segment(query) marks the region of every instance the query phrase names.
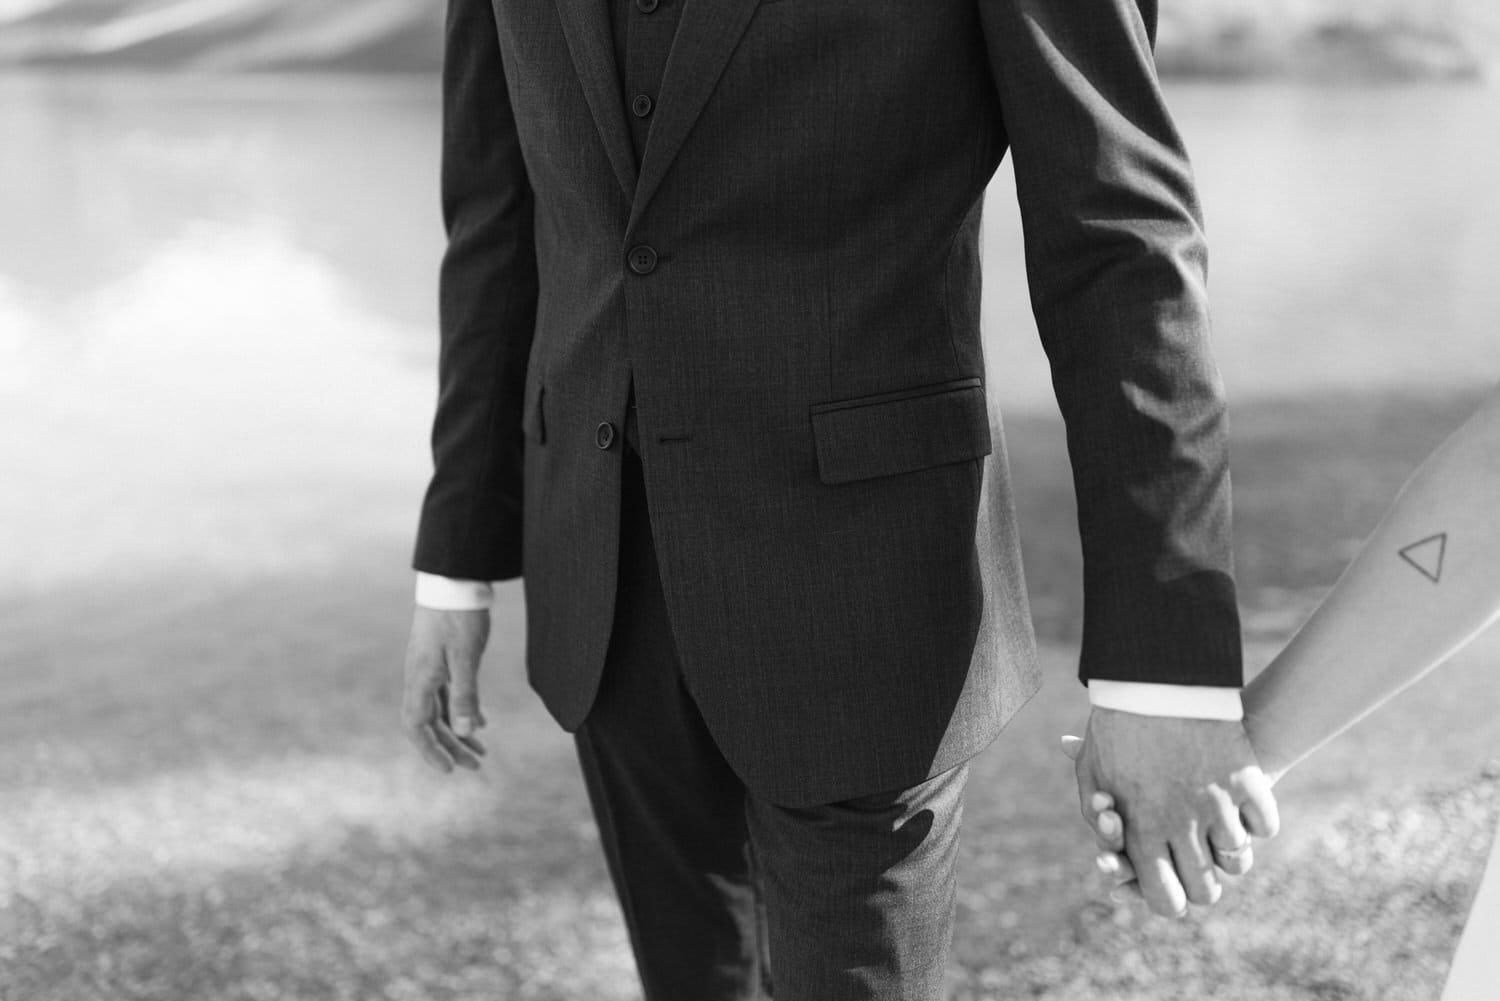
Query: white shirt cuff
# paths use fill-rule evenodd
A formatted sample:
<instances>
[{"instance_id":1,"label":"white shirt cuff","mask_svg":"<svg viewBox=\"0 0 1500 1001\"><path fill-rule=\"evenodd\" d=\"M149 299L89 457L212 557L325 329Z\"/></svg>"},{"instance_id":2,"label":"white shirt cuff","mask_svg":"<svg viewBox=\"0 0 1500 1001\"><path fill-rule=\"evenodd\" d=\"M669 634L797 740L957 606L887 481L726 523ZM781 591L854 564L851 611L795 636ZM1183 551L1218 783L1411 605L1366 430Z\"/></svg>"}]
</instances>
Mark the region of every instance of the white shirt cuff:
<instances>
[{"instance_id":1,"label":"white shirt cuff","mask_svg":"<svg viewBox=\"0 0 1500 1001\"><path fill-rule=\"evenodd\" d=\"M429 609L461 611L488 610L494 593L490 582L450 578L418 571L416 575L415 604Z\"/></svg>"},{"instance_id":2,"label":"white shirt cuff","mask_svg":"<svg viewBox=\"0 0 1500 1001\"><path fill-rule=\"evenodd\" d=\"M1095 707L1144 715L1230 721L1243 720L1241 690L1237 688L1115 681L1091 679L1087 682L1090 700Z\"/></svg>"}]
</instances>

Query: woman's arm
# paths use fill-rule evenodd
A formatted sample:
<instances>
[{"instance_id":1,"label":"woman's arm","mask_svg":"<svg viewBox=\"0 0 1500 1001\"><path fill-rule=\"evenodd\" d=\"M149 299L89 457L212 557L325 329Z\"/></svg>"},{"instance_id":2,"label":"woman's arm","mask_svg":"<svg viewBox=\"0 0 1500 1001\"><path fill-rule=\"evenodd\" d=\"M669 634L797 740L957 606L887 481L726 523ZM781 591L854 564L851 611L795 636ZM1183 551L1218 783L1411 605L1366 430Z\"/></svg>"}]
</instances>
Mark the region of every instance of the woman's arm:
<instances>
[{"instance_id":1,"label":"woman's arm","mask_svg":"<svg viewBox=\"0 0 1500 1001\"><path fill-rule=\"evenodd\" d=\"M1274 781L1297 763L1448 658L1500 616L1500 393L1500 388L1416 470L1344 574L1281 654L1243 690L1246 732L1264 772ZM1100 848L1099 866L1121 886L1134 886L1134 870L1123 853L1122 824L1111 795L1100 791L1089 804ZM1079 738L1063 737L1063 751L1076 759L1083 746ZM1238 873L1249 869L1249 848L1236 861Z\"/></svg>"},{"instance_id":2,"label":"woman's arm","mask_svg":"<svg viewBox=\"0 0 1500 1001\"><path fill-rule=\"evenodd\" d=\"M1421 464L1334 587L1280 655L1243 690L1247 732L1265 772L1274 779L1456 652L1500 615L1500 392L1498 388L1473 416Z\"/></svg>"}]
</instances>

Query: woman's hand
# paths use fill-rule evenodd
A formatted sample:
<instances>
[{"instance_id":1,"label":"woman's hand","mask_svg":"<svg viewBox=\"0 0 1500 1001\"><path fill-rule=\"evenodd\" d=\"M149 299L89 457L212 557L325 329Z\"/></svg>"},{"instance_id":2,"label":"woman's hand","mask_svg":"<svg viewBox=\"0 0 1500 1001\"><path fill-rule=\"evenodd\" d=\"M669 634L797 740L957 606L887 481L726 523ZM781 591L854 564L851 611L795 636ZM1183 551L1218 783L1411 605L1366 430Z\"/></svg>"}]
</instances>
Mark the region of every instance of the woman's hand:
<instances>
[{"instance_id":1,"label":"woman's hand","mask_svg":"<svg viewBox=\"0 0 1500 1001\"><path fill-rule=\"evenodd\" d=\"M1090 798L1089 807L1093 815L1084 817L1094 834L1100 851L1095 860L1098 870L1112 882L1111 897L1129 893L1139 898L1140 892L1134 871L1125 853L1123 820L1113 809L1113 797L1104 792L1096 792ZM1081 737L1066 735L1061 738L1063 752L1071 760L1076 761L1082 752L1084 741Z\"/></svg>"}]
</instances>

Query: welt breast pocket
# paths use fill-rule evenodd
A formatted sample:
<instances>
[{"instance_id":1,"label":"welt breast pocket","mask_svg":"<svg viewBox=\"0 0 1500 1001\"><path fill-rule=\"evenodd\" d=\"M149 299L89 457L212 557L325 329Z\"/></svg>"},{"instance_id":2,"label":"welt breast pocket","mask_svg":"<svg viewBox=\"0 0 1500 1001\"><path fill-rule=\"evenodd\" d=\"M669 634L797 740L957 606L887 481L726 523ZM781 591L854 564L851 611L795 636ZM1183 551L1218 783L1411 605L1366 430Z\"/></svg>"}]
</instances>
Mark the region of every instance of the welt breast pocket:
<instances>
[{"instance_id":1,"label":"welt breast pocket","mask_svg":"<svg viewBox=\"0 0 1500 1001\"><path fill-rule=\"evenodd\" d=\"M982 379L975 377L918 386L892 392L815 404L810 411L820 481L830 485L910 472L990 455L992 447L990 425Z\"/></svg>"}]
</instances>

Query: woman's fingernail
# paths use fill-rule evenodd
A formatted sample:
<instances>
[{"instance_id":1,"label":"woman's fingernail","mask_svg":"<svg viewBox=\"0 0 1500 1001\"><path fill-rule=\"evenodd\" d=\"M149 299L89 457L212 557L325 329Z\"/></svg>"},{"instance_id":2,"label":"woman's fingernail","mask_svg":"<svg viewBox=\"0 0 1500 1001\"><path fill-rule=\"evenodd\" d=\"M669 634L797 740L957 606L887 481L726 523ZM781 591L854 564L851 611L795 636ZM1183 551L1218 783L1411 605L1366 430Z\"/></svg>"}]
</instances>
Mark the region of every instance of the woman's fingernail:
<instances>
[{"instance_id":1,"label":"woman's fingernail","mask_svg":"<svg viewBox=\"0 0 1500 1001\"><path fill-rule=\"evenodd\" d=\"M1106 875L1111 875L1119 870L1119 863L1117 858L1112 854L1104 853L1096 856L1096 865L1100 872Z\"/></svg>"},{"instance_id":2,"label":"woman's fingernail","mask_svg":"<svg viewBox=\"0 0 1500 1001\"><path fill-rule=\"evenodd\" d=\"M1102 792L1095 792L1091 798L1090 804L1092 809L1098 814L1110 809L1113 804L1113 799L1109 794Z\"/></svg>"}]
</instances>

